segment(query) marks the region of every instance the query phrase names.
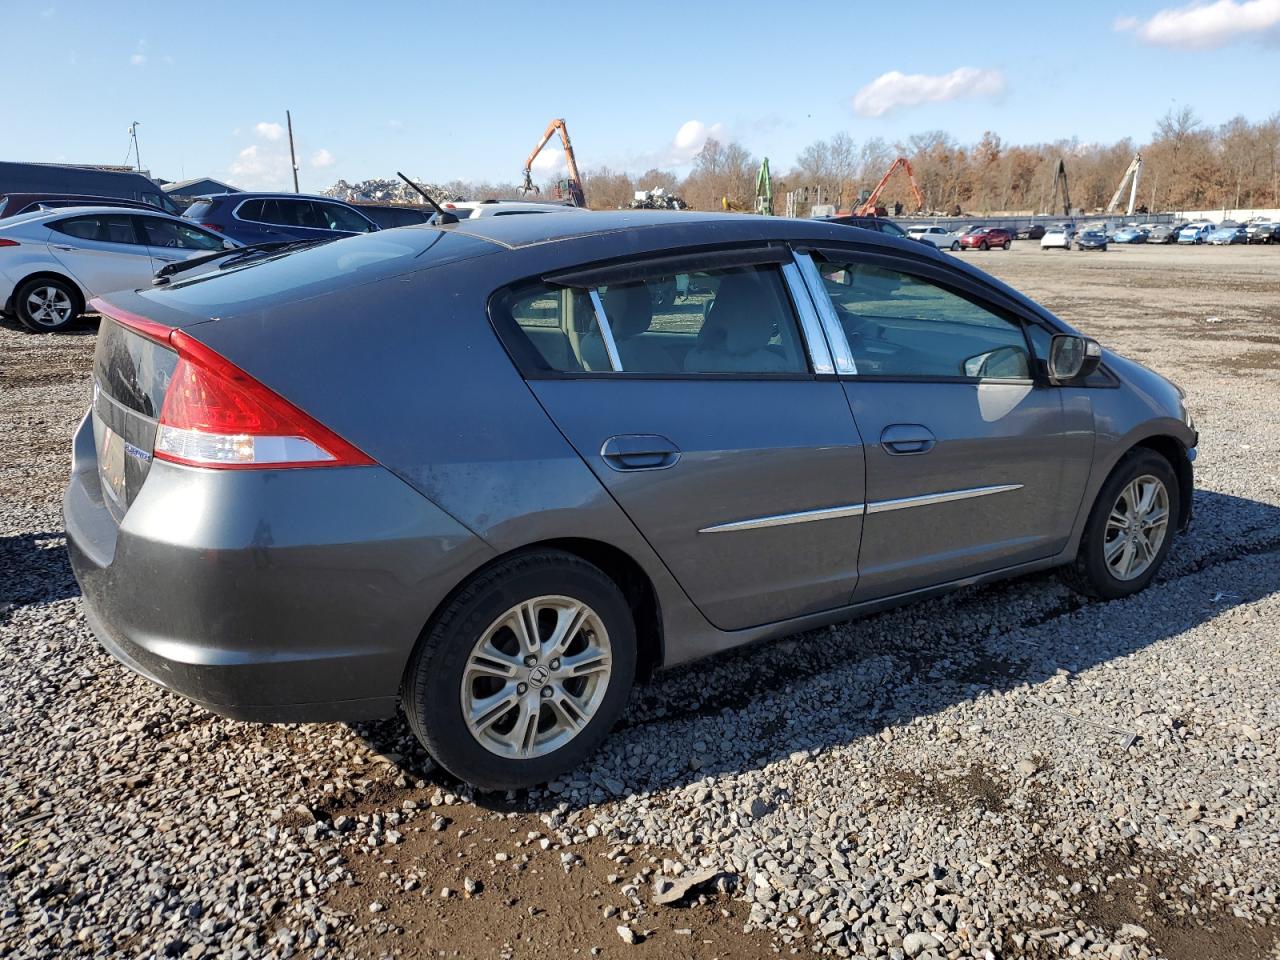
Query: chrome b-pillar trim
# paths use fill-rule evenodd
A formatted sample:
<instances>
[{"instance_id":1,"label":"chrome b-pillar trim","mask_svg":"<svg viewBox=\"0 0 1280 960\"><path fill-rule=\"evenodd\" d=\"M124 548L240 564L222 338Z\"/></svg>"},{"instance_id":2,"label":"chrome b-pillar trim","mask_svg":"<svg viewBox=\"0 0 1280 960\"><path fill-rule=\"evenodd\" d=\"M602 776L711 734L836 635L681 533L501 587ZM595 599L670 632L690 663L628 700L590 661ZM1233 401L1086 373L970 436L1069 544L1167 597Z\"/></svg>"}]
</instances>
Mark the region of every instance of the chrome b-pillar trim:
<instances>
[{"instance_id":1,"label":"chrome b-pillar trim","mask_svg":"<svg viewBox=\"0 0 1280 960\"><path fill-rule=\"evenodd\" d=\"M588 291L589 295L609 360L614 372L621 372L623 368L611 328L600 297L597 291L593 288Z\"/></svg>"}]
</instances>

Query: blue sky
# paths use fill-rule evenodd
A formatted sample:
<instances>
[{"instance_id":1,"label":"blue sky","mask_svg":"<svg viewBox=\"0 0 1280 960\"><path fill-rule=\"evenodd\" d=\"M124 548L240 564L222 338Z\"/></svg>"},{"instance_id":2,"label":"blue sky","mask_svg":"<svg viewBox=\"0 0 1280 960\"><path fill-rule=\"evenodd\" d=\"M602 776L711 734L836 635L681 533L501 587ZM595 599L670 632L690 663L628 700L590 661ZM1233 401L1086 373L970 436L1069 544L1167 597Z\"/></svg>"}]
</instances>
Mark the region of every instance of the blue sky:
<instances>
[{"instance_id":1,"label":"blue sky","mask_svg":"<svg viewBox=\"0 0 1280 960\"><path fill-rule=\"evenodd\" d=\"M1087 3L936 3L799 6L743 0L733 3L412 3L132 2L126 5L85 0L0 0L0 36L6 36L7 92L0 100L0 128L7 133L0 159L119 163L126 156L128 123L138 120L142 160L155 176L172 180L209 174L247 188L284 187L289 181L284 109L292 109L305 190L404 170L424 180L516 180L524 158L551 117L566 117L580 165L639 170L656 165L681 171L708 134L736 140L784 170L805 145L843 130L859 142L940 128L969 143L991 128L1009 142L1145 139L1166 110L1188 104L1209 124L1240 114L1257 121L1280 109L1275 68L1280 61L1280 0ZM559 158L551 151L542 174Z\"/></svg>"}]
</instances>

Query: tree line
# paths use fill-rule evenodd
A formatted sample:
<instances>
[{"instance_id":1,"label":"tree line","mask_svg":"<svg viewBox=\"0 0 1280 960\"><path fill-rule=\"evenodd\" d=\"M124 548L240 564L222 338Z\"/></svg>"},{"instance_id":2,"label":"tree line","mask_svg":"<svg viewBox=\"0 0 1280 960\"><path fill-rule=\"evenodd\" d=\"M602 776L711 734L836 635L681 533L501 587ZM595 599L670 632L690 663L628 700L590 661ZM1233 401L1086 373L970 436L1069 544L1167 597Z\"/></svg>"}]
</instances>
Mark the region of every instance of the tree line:
<instances>
[{"instance_id":1,"label":"tree line","mask_svg":"<svg viewBox=\"0 0 1280 960\"><path fill-rule=\"evenodd\" d=\"M1109 144L1083 143L1075 139L1028 145L1007 144L994 132L986 132L976 144L962 144L944 131L928 131L893 143L877 137L859 143L843 131L805 147L789 170L773 171L774 212L784 213L785 193L794 189L801 200L796 213L807 217L811 203L827 202L846 210L877 183L898 155L909 158L930 213L1054 212L1053 177L1059 158L1065 161L1073 207L1087 212L1106 207L1135 153L1142 153L1143 167L1137 202L1151 211L1280 207L1280 112L1258 123L1239 116L1217 127L1204 124L1188 106L1162 116L1148 141L1139 144L1128 138ZM725 198L732 209L753 210L758 159L739 143L708 140L684 178L656 168L637 175L600 166L583 171L584 189L591 207L605 209L628 206L635 192L660 187L683 198L694 209L720 209ZM897 201L910 213L916 204L906 177L896 173L879 200L890 210Z\"/></svg>"}]
</instances>

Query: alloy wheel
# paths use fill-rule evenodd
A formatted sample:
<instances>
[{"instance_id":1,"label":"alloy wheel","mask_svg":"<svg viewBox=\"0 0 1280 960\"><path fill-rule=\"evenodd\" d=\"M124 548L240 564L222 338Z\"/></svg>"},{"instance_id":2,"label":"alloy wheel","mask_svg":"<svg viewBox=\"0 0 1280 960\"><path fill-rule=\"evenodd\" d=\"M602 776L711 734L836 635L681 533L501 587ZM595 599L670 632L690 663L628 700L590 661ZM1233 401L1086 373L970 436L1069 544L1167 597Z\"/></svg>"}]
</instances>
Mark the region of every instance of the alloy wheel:
<instances>
[{"instance_id":1,"label":"alloy wheel","mask_svg":"<svg viewBox=\"0 0 1280 960\"><path fill-rule=\"evenodd\" d=\"M54 285L45 285L34 288L28 295L26 302L27 314L33 322L39 325L53 327L66 323L70 318L74 309L72 299L66 291Z\"/></svg>"},{"instance_id":2,"label":"alloy wheel","mask_svg":"<svg viewBox=\"0 0 1280 960\"><path fill-rule=\"evenodd\" d=\"M1146 474L1134 479L1120 492L1108 516L1103 545L1104 559L1111 574L1120 580L1132 580L1142 575L1156 559L1167 534L1170 516L1168 492L1164 483L1154 475Z\"/></svg>"},{"instance_id":3,"label":"alloy wheel","mask_svg":"<svg viewBox=\"0 0 1280 960\"><path fill-rule=\"evenodd\" d=\"M540 596L517 604L498 617L482 634L468 657L461 685L461 703L464 719L471 734L487 751L507 758L532 759L558 750L580 733L591 721L605 696L613 668L608 634L599 615L589 605L565 596Z\"/></svg>"}]
</instances>

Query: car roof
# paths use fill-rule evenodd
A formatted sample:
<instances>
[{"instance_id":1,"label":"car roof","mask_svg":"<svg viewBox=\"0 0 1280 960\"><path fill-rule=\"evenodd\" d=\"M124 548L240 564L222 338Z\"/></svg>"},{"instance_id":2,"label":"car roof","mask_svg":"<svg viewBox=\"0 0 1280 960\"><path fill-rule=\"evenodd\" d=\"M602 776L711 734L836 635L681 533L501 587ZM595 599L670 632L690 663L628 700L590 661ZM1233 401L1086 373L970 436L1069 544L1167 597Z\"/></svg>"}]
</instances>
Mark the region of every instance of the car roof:
<instances>
[{"instance_id":1,"label":"car roof","mask_svg":"<svg viewBox=\"0 0 1280 960\"><path fill-rule=\"evenodd\" d=\"M346 201L334 197L290 192L274 192L243 191L231 193L218 193L202 194L194 199L199 200L208 200L220 198L234 197L238 199L301 199L326 201L355 206Z\"/></svg>"},{"instance_id":2,"label":"car roof","mask_svg":"<svg viewBox=\"0 0 1280 960\"><path fill-rule=\"evenodd\" d=\"M435 228L463 233L511 248L518 248L591 236L637 230L667 231L673 235L673 245L803 239L849 240L849 225L814 219L766 218L759 215L685 211L618 210L593 212L586 217L579 212L549 213L538 216L474 218ZM860 229L858 242L881 244L928 256L931 248L896 236Z\"/></svg>"},{"instance_id":3,"label":"car roof","mask_svg":"<svg viewBox=\"0 0 1280 960\"><path fill-rule=\"evenodd\" d=\"M157 208L146 209L106 205L88 205L63 207L57 209L32 211L8 219L16 220L20 218L26 223L43 217L56 218L96 214L125 214L135 216L155 216L166 219L183 220Z\"/></svg>"}]
</instances>

